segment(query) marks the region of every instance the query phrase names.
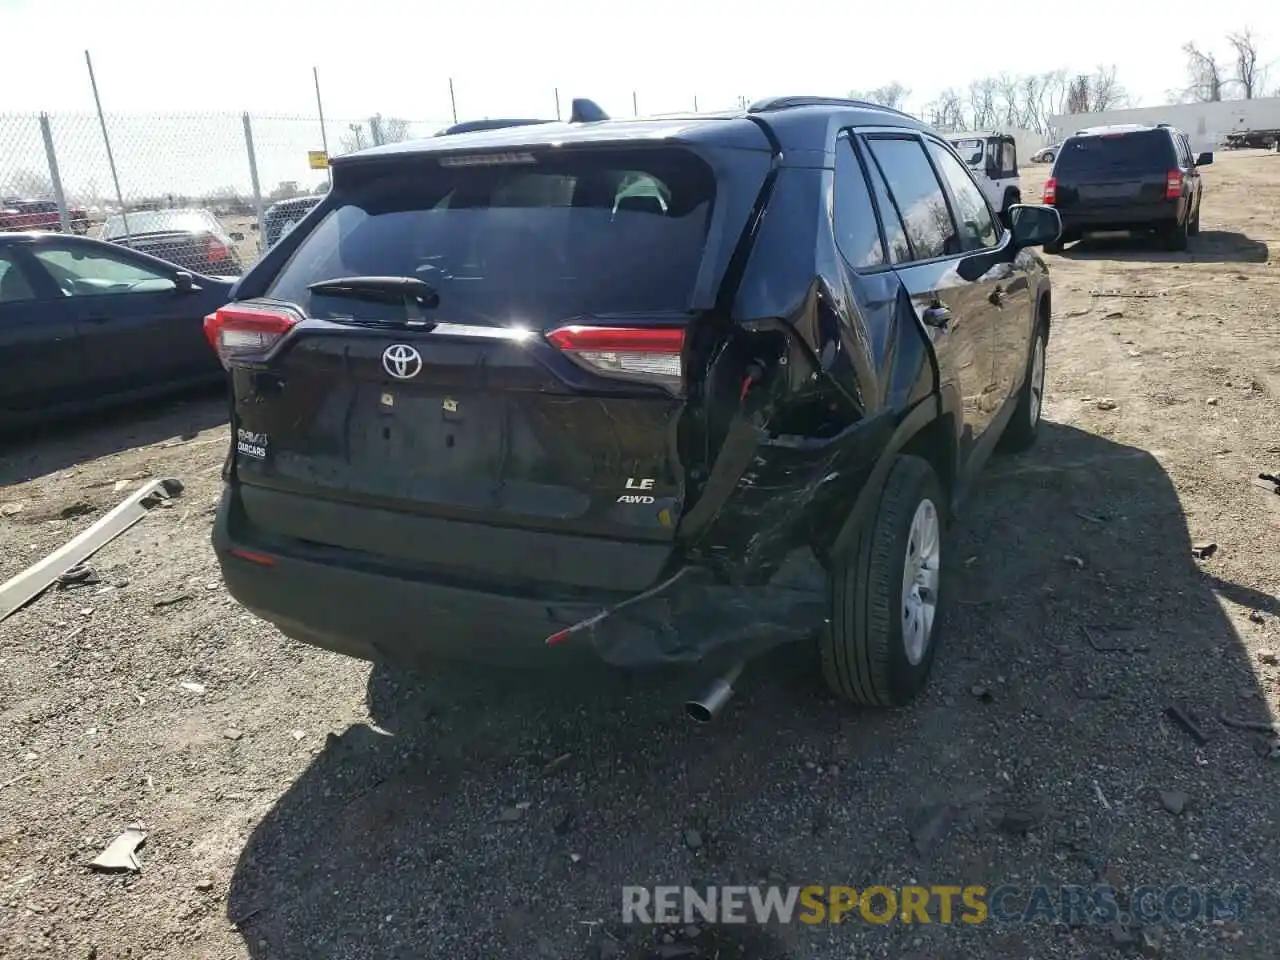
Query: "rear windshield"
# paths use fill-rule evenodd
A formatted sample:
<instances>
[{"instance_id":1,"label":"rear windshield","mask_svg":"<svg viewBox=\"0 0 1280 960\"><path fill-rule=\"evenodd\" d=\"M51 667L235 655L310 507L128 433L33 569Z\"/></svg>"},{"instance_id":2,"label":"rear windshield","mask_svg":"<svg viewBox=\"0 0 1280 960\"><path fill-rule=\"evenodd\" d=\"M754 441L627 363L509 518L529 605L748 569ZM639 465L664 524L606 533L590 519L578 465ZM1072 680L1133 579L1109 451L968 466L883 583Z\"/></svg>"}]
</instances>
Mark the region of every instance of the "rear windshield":
<instances>
[{"instance_id":1,"label":"rear windshield","mask_svg":"<svg viewBox=\"0 0 1280 960\"><path fill-rule=\"evenodd\" d=\"M1119 134L1099 135L1068 139L1061 147L1054 173L1106 169L1135 169L1158 168L1164 170L1172 166L1175 159L1170 136L1162 131L1151 130Z\"/></svg>"},{"instance_id":2,"label":"rear windshield","mask_svg":"<svg viewBox=\"0 0 1280 960\"><path fill-rule=\"evenodd\" d=\"M205 232L217 227L217 222L208 212L199 210L132 211L127 217L129 230L125 230L125 218L118 215L112 216L105 221L102 233L103 238L120 237L129 234L136 235L150 233L177 232Z\"/></svg>"},{"instance_id":3,"label":"rear windshield","mask_svg":"<svg viewBox=\"0 0 1280 960\"><path fill-rule=\"evenodd\" d=\"M395 319L402 306L310 294L308 285L343 276L403 276L425 280L439 292L439 317L500 324L523 320L534 326L580 316L612 313L683 312L689 308L703 255L716 185L710 168L694 154L680 149L656 148L646 150L567 152L551 157L517 154L515 163L443 167L433 158L417 158L380 171L354 169L335 186L330 202L338 204L310 231L265 295L296 304L312 317Z\"/></svg>"}]
</instances>

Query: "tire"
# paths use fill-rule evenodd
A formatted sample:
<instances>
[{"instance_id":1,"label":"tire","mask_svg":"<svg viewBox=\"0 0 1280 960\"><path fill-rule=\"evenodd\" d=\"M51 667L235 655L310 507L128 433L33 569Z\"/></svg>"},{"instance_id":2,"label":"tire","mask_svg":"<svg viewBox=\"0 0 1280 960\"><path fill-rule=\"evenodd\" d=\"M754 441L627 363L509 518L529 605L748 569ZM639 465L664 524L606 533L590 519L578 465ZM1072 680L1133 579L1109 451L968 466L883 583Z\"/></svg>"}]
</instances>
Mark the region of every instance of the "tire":
<instances>
[{"instance_id":1,"label":"tire","mask_svg":"<svg viewBox=\"0 0 1280 960\"><path fill-rule=\"evenodd\" d=\"M1034 334L1022 387L1019 392L1016 408L1000 439L1001 450L1012 453L1024 451L1033 445L1037 437L1042 415L1047 344L1047 330L1043 320L1039 320Z\"/></svg>"},{"instance_id":2,"label":"tire","mask_svg":"<svg viewBox=\"0 0 1280 960\"><path fill-rule=\"evenodd\" d=\"M1200 232L1200 206L1198 202L1195 211L1187 230L1189 236L1197 236Z\"/></svg>"},{"instance_id":3,"label":"tire","mask_svg":"<svg viewBox=\"0 0 1280 960\"><path fill-rule=\"evenodd\" d=\"M924 458L901 455L892 466L874 516L857 535L846 557L832 559L829 584L831 619L819 638L820 663L826 684L841 698L863 705L888 707L906 705L921 691L928 679L941 631L942 587L941 565L947 506L937 474ZM926 560L920 578L912 577L912 605L920 631L906 631L904 624L908 596L904 587L907 559L914 531L917 557L922 547ZM920 590L921 580L932 581L932 589Z\"/></svg>"},{"instance_id":4,"label":"tire","mask_svg":"<svg viewBox=\"0 0 1280 960\"><path fill-rule=\"evenodd\" d=\"M1044 154L1044 162L1052 164L1055 159L1055 154L1051 151Z\"/></svg>"},{"instance_id":5,"label":"tire","mask_svg":"<svg viewBox=\"0 0 1280 960\"><path fill-rule=\"evenodd\" d=\"M1176 224L1164 230L1161 235L1165 248L1172 251L1184 251L1188 248L1189 228L1186 222Z\"/></svg>"}]
</instances>

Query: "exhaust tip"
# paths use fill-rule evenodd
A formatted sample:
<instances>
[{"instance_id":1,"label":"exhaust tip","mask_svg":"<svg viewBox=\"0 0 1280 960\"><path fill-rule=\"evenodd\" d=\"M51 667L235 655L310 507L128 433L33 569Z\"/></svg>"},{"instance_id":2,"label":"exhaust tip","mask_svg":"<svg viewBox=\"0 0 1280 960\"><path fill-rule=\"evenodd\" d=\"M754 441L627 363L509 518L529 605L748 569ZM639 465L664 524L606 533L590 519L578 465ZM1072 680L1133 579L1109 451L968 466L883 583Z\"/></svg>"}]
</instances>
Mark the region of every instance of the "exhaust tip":
<instances>
[{"instance_id":1,"label":"exhaust tip","mask_svg":"<svg viewBox=\"0 0 1280 960\"><path fill-rule=\"evenodd\" d=\"M708 706L699 701L693 700L685 702L685 712L688 718L696 723L703 724L709 723L713 719L714 714Z\"/></svg>"}]
</instances>

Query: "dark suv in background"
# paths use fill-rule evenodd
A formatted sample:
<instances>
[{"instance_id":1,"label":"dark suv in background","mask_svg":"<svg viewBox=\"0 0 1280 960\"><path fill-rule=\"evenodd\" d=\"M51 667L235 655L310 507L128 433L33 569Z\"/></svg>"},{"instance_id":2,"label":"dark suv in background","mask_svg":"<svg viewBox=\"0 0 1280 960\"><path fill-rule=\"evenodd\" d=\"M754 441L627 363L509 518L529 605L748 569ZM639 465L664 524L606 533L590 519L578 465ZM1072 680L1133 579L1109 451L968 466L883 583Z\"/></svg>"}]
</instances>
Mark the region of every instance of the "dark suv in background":
<instances>
[{"instance_id":1,"label":"dark suv in background","mask_svg":"<svg viewBox=\"0 0 1280 960\"><path fill-rule=\"evenodd\" d=\"M765 101L737 114L524 125L388 145L333 159L331 192L242 279L235 301L208 318L205 330L231 373L232 440L213 540L227 586L238 600L294 638L358 657L419 665L446 658L554 664L581 651L621 666L700 661L718 680L688 711L709 720L745 660L768 645L815 636L827 682L847 699L881 705L905 703L925 684L937 644L948 517L1001 437L1014 450L1033 442L1040 419L1051 302L1048 272L1032 247L1058 238L1058 215L1044 206L1015 206L1006 229L951 146L914 118L867 103L800 97Z\"/></svg>"},{"instance_id":2,"label":"dark suv in background","mask_svg":"<svg viewBox=\"0 0 1280 960\"><path fill-rule=\"evenodd\" d=\"M1153 232L1169 250L1186 250L1188 238L1199 232L1203 180L1197 168L1213 163L1212 152L1193 155L1187 135L1168 124L1153 125L1115 125L1082 130L1063 141L1044 189L1043 202L1059 210L1064 230L1061 239L1045 246L1048 252L1061 252L1064 244L1077 240L1090 232L1124 230Z\"/></svg>"}]
</instances>

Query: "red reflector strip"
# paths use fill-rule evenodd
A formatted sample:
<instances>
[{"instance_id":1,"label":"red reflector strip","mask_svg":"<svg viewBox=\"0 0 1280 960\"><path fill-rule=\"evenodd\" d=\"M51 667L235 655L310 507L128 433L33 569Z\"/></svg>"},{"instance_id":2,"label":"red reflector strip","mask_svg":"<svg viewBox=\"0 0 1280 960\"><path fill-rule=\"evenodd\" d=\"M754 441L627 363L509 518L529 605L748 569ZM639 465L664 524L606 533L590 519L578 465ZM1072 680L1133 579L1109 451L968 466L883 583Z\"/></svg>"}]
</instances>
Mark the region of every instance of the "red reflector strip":
<instances>
[{"instance_id":1,"label":"red reflector strip","mask_svg":"<svg viewBox=\"0 0 1280 960\"><path fill-rule=\"evenodd\" d=\"M600 326L566 326L547 333L547 340L561 350L580 352L595 352L612 351L628 353L681 353L684 340L684 329L676 327L642 328L604 327Z\"/></svg>"},{"instance_id":2,"label":"red reflector strip","mask_svg":"<svg viewBox=\"0 0 1280 960\"><path fill-rule=\"evenodd\" d=\"M240 559L262 566L274 566L276 563L276 559L268 555L254 551L236 547L232 547L229 552L234 556Z\"/></svg>"}]
</instances>

